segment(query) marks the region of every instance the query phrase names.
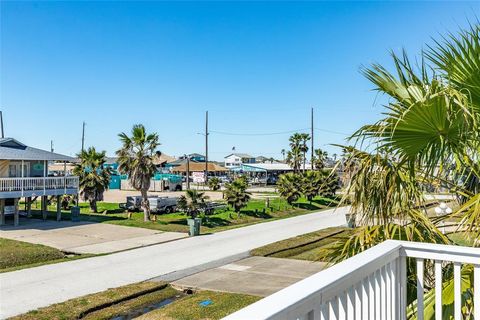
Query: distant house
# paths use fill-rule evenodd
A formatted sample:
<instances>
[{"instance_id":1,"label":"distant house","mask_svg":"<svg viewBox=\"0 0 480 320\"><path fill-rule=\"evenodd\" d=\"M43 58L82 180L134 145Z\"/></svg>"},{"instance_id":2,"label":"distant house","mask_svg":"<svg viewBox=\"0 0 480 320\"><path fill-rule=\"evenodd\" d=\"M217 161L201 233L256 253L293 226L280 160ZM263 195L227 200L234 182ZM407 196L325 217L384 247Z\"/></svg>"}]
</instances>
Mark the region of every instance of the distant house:
<instances>
[{"instance_id":1,"label":"distant house","mask_svg":"<svg viewBox=\"0 0 480 320\"><path fill-rule=\"evenodd\" d=\"M46 219L47 199L48 196L57 196L57 219L59 221L61 212L59 197L63 195L77 195L79 187L79 180L77 176L69 176L67 169L67 162L74 162L74 158L51 152L27 146L12 138L0 138L0 225L5 223L5 214L14 214L14 224L17 225L19 221L19 200L24 197L29 211L31 206L32 198L41 197L42 203L42 210ZM63 162L63 170L57 167L56 172L57 176L53 176L48 167L53 161L60 167L59 162Z\"/></svg>"},{"instance_id":2,"label":"distant house","mask_svg":"<svg viewBox=\"0 0 480 320\"><path fill-rule=\"evenodd\" d=\"M243 164L250 164L255 163L255 157L252 156L247 154L241 153L234 153L227 155L224 159L225 167L228 169L238 167L242 165Z\"/></svg>"},{"instance_id":3,"label":"distant house","mask_svg":"<svg viewBox=\"0 0 480 320\"><path fill-rule=\"evenodd\" d=\"M205 163L191 162L189 162L188 167L186 162L178 166L172 168L172 172L184 175L187 171L187 169L190 173L197 172L204 172L205 170ZM209 174L217 175L221 175L228 171L227 169L219 165L212 162L208 162L208 168Z\"/></svg>"}]
</instances>

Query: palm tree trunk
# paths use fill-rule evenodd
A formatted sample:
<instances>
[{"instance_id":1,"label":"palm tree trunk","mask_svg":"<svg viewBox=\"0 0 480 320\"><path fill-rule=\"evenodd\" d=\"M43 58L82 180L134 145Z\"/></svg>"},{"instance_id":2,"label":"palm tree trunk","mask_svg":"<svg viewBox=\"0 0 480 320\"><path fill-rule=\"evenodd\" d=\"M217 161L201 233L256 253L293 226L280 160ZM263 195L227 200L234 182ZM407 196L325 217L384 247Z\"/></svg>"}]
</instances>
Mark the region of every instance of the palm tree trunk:
<instances>
[{"instance_id":1,"label":"palm tree trunk","mask_svg":"<svg viewBox=\"0 0 480 320\"><path fill-rule=\"evenodd\" d=\"M142 206L144 213L144 220L145 222L150 221L150 211L148 197L146 188L141 190L142 200Z\"/></svg>"},{"instance_id":2,"label":"palm tree trunk","mask_svg":"<svg viewBox=\"0 0 480 320\"><path fill-rule=\"evenodd\" d=\"M305 173L306 159L306 154L307 153L303 152L303 173Z\"/></svg>"}]
</instances>

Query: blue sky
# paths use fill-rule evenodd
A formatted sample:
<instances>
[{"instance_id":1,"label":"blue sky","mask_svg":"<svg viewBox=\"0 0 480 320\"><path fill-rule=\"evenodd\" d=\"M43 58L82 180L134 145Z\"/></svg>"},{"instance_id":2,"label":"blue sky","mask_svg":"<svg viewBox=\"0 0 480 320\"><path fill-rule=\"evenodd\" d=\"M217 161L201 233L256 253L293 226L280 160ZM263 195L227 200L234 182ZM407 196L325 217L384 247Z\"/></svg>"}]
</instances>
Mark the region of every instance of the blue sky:
<instances>
[{"instance_id":1,"label":"blue sky","mask_svg":"<svg viewBox=\"0 0 480 320\"><path fill-rule=\"evenodd\" d=\"M310 107L315 107L316 146L333 153L338 151L329 144L344 143L345 136L364 124L375 121L380 117L381 107L372 87L359 71L361 66L377 62L389 66L389 50L407 49L411 54L417 54L433 36L457 29L479 16L480 4L475 2L311 2L294 3L221 2L16 2L1 1L0 107L4 112L6 134L30 145L48 149L53 139L55 151L72 155L80 150L82 121L86 121L86 146L92 145L112 156L119 145L117 133L130 130L134 123L143 123L151 131L157 131L162 142L161 151L175 156L204 150L204 138L197 133L204 131L204 112L210 110L210 157L219 161L235 147L238 152L281 158L280 149L287 148L289 133L266 135L242 135L246 133L270 134L309 128Z\"/></svg>"}]
</instances>

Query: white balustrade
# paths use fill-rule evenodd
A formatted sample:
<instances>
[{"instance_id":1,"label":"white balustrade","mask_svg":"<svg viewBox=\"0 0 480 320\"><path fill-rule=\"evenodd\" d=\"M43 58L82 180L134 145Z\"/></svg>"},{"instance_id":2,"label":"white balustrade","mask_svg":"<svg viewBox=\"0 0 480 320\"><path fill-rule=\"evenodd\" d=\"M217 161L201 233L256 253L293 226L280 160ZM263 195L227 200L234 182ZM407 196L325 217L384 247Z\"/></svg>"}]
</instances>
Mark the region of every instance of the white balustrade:
<instances>
[{"instance_id":1,"label":"white balustrade","mask_svg":"<svg viewBox=\"0 0 480 320\"><path fill-rule=\"evenodd\" d=\"M425 273L428 266L433 266L435 298L435 319L442 319L442 268L452 263L454 268L455 320L462 320L461 277L461 266L471 263L474 267L473 301L474 319L480 319L480 249L476 248L388 240L353 257L313 275L226 317L224 320L254 320L258 319L307 320L363 320L407 320L407 259L416 259L417 273L417 296L418 306L415 311L418 320L424 318Z\"/></svg>"},{"instance_id":2,"label":"white balustrade","mask_svg":"<svg viewBox=\"0 0 480 320\"><path fill-rule=\"evenodd\" d=\"M45 190L68 189L78 189L79 180L77 176L70 176L68 177L35 177L13 178L0 178L0 192L13 192L38 191L44 192Z\"/></svg>"}]
</instances>

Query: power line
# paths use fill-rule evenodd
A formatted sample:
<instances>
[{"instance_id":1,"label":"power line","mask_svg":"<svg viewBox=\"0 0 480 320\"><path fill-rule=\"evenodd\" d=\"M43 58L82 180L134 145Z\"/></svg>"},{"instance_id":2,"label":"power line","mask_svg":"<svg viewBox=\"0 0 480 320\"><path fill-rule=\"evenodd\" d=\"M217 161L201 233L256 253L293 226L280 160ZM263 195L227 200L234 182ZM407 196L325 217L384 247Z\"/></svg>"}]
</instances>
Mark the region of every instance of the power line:
<instances>
[{"instance_id":1,"label":"power line","mask_svg":"<svg viewBox=\"0 0 480 320\"><path fill-rule=\"evenodd\" d=\"M326 129L315 128L315 130L329 133L341 135L345 136L349 136L352 135L347 133L335 131Z\"/></svg>"},{"instance_id":2,"label":"power line","mask_svg":"<svg viewBox=\"0 0 480 320\"><path fill-rule=\"evenodd\" d=\"M285 134L298 132L301 131L305 131L309 129L310 128L301 128L303 129L292 130L279 132L261 133L239 133L220 131L210 130L210 133L214 133L224 135L244 136L261 136L280 135Z\"/></svg>"}]
</instances>

